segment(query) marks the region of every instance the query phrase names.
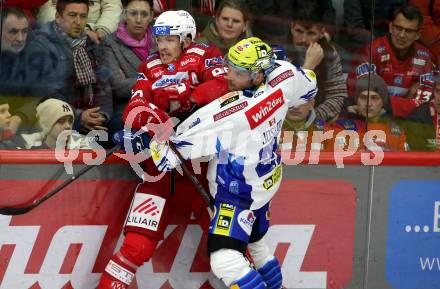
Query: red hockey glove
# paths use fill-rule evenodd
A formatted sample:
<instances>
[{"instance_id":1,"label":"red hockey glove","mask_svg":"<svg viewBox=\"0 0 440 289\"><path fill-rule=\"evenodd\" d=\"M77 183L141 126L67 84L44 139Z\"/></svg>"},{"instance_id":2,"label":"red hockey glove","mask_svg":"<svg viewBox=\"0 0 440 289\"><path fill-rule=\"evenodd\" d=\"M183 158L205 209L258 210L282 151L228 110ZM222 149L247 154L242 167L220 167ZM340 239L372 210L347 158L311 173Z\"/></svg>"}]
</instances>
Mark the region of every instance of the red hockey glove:
<instances>
[{"instance_id":1,"label":"red hockey glove","mask_svg":"<svg viewBox=\"0 0 440 289\"><path fill-rule=\"evenodd\" d=\"M125 123L125 129L142 130L148 131L148 132L151 137L155 136L158 141L162 142L168 139L173 132L173 123L168 114L153 104L149 103L145 100L140 98L135 100L131 100L125 109L123 115L124 125Z\"/></svg>"},{"instance_id":2,"label":"red hockey glove","mask_svg":"<svg viewBox=\"0 0 440 289\"><path fill-rule=\"evenodd\" d=\"M161 88L154 92L155 97L160 98L160 102L167 101L167 106L170 112L177 110L190 110L192 106L192 102L190 100L190 95L191 91L189 81L185 80L180 83L163 88Z\"/></svg>"}]
</instances>

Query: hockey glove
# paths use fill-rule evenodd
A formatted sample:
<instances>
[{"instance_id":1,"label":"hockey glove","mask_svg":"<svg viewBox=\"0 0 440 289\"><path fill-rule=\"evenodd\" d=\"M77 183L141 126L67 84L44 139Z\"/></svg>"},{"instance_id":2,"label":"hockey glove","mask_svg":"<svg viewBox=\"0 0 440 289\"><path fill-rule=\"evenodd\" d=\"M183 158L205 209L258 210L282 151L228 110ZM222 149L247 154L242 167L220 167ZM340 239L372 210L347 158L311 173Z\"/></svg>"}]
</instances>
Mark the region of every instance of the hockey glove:
<instances>
[{"instance_id":1,"label":"hockey glove","mask_svg":"<svg viewBox=\"0 0 440 289\"><path fill-rule=\"evenodd\" d=\"M177 110L181 110L186 111L190 110L192 106L192 102L190 100L190 96L191 90L189 81L183 80L181 83L162 88L154 92L154 95L161 99L162 103L165 99L168 103L168 107L170 112Z\"/></svg>"},{"instance_id":2,"label":"hockey glove","mask_svg":"<svg viewBox=\"0 0 440 289\"><path fill-rule=\"evenodd\" d=\"M121 130L113 134L112 140L116 144L120 144L126 152L137 154L145 149L149 149L149 146L151 139L147 132L143 131L129 130Z\"/></svg>"},{"instance_id":3,"label":"hockey glove","mask_svg":"<svg viewBox=\"0 0 440 289\"><path fill-rule=\"evenodd\" d=\"M148 132L149 136L153 137L160 142L166 141L173 132L173 123L168 114L151 103L140 103L136 106L129 102L129 104L124 111L123 117L125 125L125 129L133 129L137 131L142 130Z\"/></svg>"},{"instance_id":4,"label":"hockey glove","mask_svg":"<svg viewBox=\"0 0 440 289\"><path fill-rule=\"evenodd\" d=\"M150 144L150 146L152 158L157 168L160 172L167 172L173 170L178 163L177 158L174 154L170 149L167 143L157 143L157 142L153 140Z\"/></svg>"}]
</instances>

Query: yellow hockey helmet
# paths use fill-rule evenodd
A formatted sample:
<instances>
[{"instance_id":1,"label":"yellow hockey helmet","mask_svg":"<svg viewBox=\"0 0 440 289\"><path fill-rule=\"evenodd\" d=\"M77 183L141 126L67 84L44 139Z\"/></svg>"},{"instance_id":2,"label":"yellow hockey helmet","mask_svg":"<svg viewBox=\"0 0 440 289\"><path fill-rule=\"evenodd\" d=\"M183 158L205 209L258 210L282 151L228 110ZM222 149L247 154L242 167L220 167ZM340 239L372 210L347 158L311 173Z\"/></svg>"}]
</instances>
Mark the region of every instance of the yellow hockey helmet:
<instances>
[{"instance_id":1,"label":"yellow hockey helmet","mask_svg":"<svg viewBox=\"0 0 440 289\"><path fill-rule=\"evenodd\" d=\"M230 48L226 56L227 65L228 64L237 69L250 71L255 72L262 70L266 70L270 69L273 65L276 57L274 55L271 47L260 39L256 37L250 37L240 41Z\"/></svg>"}]
</instances>

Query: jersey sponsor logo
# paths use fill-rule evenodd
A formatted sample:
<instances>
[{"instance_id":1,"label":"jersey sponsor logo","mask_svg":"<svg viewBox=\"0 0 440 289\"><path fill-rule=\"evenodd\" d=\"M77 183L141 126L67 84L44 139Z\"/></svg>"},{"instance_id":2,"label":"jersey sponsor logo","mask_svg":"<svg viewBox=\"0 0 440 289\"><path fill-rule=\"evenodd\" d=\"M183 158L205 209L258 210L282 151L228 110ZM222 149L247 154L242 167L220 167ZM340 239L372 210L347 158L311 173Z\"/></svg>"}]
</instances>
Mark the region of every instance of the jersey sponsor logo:
<instances>
[{"instance_id":1,"label":"jersey sponsor logo","mask_svg":"<svg viewBox=\"0 0 440 289\"><path fill-rule=\"evenodd\" d=\"M270 81L269 80L269 84L271 87L275 87L276 86L285 80L289 78L294 76L294 74L292 70L287 70L275 77Z\"/></svg>"},{"instance_id":2,"label":"jersey sponsor logo","mask_svg":"<svg viewBox=\"0 0 440 289\"><path fill-rule=\"evenodd\" d=\"M153 26L153 31L154 35L170 35L171 27L172 26Z\"/></svg>"},{"instance_id":3,"label":"jersey sponsor logo","mask_svg":"<svg viewBox=\"0 0 440 289\"><path fill-rule=\"evenodd\" d=\"M242 110L248 106L248 102L246 101L243 102L238 104L234 106L228 108L218 113L213 116L214 121L217 121L223 118L231 115L237 112Z\"/></svg>"},{"instance_id":4,"label":"jersey sponsor logo","mask_svg":"<svg viewBox=\"0 0 440 289\"><path fill-rule=\"evenodd\" d=\"M190 129L196 126L201 123L201 121L199 117L197 117L197 118L194 122L190 124L189 129Z\"/></svg>"},{"instance_id":5,"label":"jersey sponsor logo","mask_svg":"<svg viewBox=\"0 0 440 289\"><path fill-rule=\"evenodd\" d=\"M281 130L283 122L284 121L280 120L276 123L276 126L270 124L272 121L275 125L275 117L274 119L269 121L269 124L272 126L267 130L263 132L263 144L265 144L269 142L275 137L278 135Z\"/></svg>"},{"instance_id":6,"label":"jersey sponsor logo","mask_svg":"<svg viewBox=\"0 0 440 289\"><path fill-rule=\"evenodd\" d=\"M274 118L270 120L269 121L269 125L272 126L276 123L276 119Z\"/></svg>"},{"instance_id":7,"label":"jersey sponsor logo","mask_svg":"<svg viewBox=\"0 0 440 289\"><path fill-rule=\"evenodd\" d=\"M168 64L167 69L169 72L173 72L176 68L174 64L173 63L169 63L171 64Z\"/></svg>"},{"instance_id":8,"label":"jersey sponsor logo","mask_svg":"<svg viewBox=\"0 0 440 289\"><path fill-rule=\"evenodd\" d=\"M233 219L235 214L235 206L228 204L221 203L220 205L220 209L215 224L214 234L226 236L229 236Z\"/></svg>"},{"instance_id":9,"label":"jersey sponsor logo","mask_svg":"<svg viewBox=\"0 0 440 289\"><path fill-rule=\"evenodd\" d=\"M418 50L417 49L416 54L418 57L423 57L428 58L430 57L428 52L424 50Z\"/></svg>"},{"instance_id":10,"label":"jersey sponsor logo","mask_svg":"<svg viewBox=\"0 0 440 289\"><path fill-rule=\"evenodd\" d=\"M434 77L433 73L427 73L425 74L421 74L419 77L420 83L423 84L431 86L435 85L434 84Z\"/></svg>"},{"instance_id":11,"label":"jersey sponsor logo","mask_svg":"<svg viewBox=\"0 0 440 289\"><path fill-rule=\"evenodd\" d=\"M267 190L268 190L278 183L281 178L282 172L282 167L281 165L277 167L276 167L272 174L267 178L265 179L263 183L263 187Z\"/></svg>"},{"instance_id":12,"label":"jersey sponsor logo","mask_svg":"<svg viewBox=\"0 0 440 289\"><path fill-rule=\"evenodd\" d=\"M137 80L147 80L147 78L144 73L137 73Z\"/></svg>"},{"instance_id":13,"label":"jersey sponsor logo","mask_svg":"<svg viewBox=\"0 0 440 289\"><path fill-rule=\"evenodd\" d=\"M376 66L375 64L371 64L371 67L369 63L361 63L356 69L356 73L357 77L359 77L365 74L368 74L369 72L374 73L376 72Z\"/></svg>"},{"instance_id":14,"label":"jersey sponsor logo","mask_svg":"<svg viewBox=\"0 0 440 289\"><path fill-rule=\"evenodd\" d=\"M155 66L159 65L163 64L162 63L160 59L155 59L155 60L148 62L146 66L147 66L147 69L150 69Z\"/></svg>"},{"instance_id":15,"label":"jersey sponsor logo","mask_svg":"<svg viewBox=\"0 0 440 289\"><path fill-rule=\"evenodd\" d=\"M281 89L278 90L271 94L266 98L257 104L247 111L246 110L245 114L252 130L268 119L277 110L283 106L285 102L283 96Z\"/></svg>"},{"instance_id":16,"label":"jersey sponsor logo","mask_svg":"<svg viewBox=\"0 0 440 289\"><path fill-rule=\"evenodd\" d=\"M414 65L423 66L425 66L426 62L426 60L418 58L413 58L413 61L412 61Z\"/></svg>"},{"instance_id":17,"label":"jersey sponsor logo","mask_svg":"<svg viewBox=\"0 0 440 289\"><path fill-rule=\"evenodd\" d=\"M162 76L163 74L163 70L158 71L160 72L153 72L153 77L157 79L158 78Z\"/></svg>"},{"instance_id":18,"label":"jersey sponsor logo","mask_svg":"<svg viewBox=\"0 0 440 289\"><path fill-rule=\"evenodd\" d=\"M189 54L189 53L193 53L203 56L205 53L206 52L202 49L195 47L188 49L186 53Z\"/></svg>"},{"instance_id":19,"label":"jersey sponsor logo","mask_svg":"<svg viewBox=\"0 0 440 289\"><path fill-rule=\"evenodd\" d=\"M239 93L235 91L236 92L230 92L218 98L218 99L220 103L220 107L223 107L229 104L238 100L239 98Z\"/></svg>"},{"instance_id":20,"label":"jersey sponsor logo","mask_svg":"<svg viewBox=\"0 0 440 289\"><path fill-rule=\"evenodd\" d=\"M401 75L396 75L394 79L394 83L397 85L402 85L403 81L403 76Z\"/></svg>"},{"instance_id":21,"label":"jersey sponsor logo","mask_svg":"<svg viewBox=\"0 0 440 289\"><path fill-rule=\"evenodd\" d=\"M188 79L188 73L186 72L178 72L174 75L163 75L162 78L153 83L152 88L153 89L164 87L175 84L178 84L182 82L182 80L184 80Z\"/></svg>"},{"instance_id":22,"label":"jersey sponsor logo","mask_svg":"<svg viewBox=\"0 0 440 289\"><path fill-rule=\"evenodd\" d=\"M246 235L250 235L252 230L252 227L255 221L255 217L253 212L250 210L245 210L241 212L240 212L237 218L239 226L248 234Z\"/></svg>"},{"instance_id":23,"label":"jersey sponsor logo","mask_svg":"<svg viewBox=\"0 0 440 289\"><path fill-rule=\"evenodd\" d=\"M381 54L385 52L385 45L381 44L383 45L378 46L376 50L378 54Z\"/></svg>"},{"instance_id":24,"label":"jersey sponsor logo","mask_svg":"<svg viewBox=\"0 0 440 289\"><path fill-rule=\"evenodd\" d=\"M132 226L146 229L154 231L158 230L160 220L166 200L163 198L153 195L140 193L136 193L133 201L131 210L126 223L127 226Z\"/></svg>"},{"instance_id":25,"label":"jersey sponsor logo","mask_svg":"<svg viewBox=\"0 0 440 289\"><path fill-rule=\"evenodd\" d=\"M118 280L119 280L128 285L131 284L132 281L134 277L134 274L118 264L112 260L110 260L105 269L105 271ZM118 286L118 283L113 284L117 286ZM114 286L113 286L115 288L119 288Z\"/></svg>"},{"instance_id":26,"label":"jersey sponsor logo","mask_svg":"<svg viewBox=\"0 0 440 289\"><path fill-rule=\"evenodd\" d=\"M220 56L212 58L206 59L205 60L205 67L208 68L210 67L222 65L223 61L223 58Z\"/></svg>"},{"instance_id":27,"label":"jersey sponsor logo","mask_svg":"<svg viewBox=\"0 0 440 289\"><path fill-rule=\"evenodd\" d=\"M390 60L390 54L383 54L385 55L381 55L381 62L385 62Z\"/></svg>"},{"instance_id":28,"label":"jersey sponsor logo","mask_svg":"<svg viewBox=\"0 0 440 289\"><path fill-rule=\"evenodd\" d=\"M198 59L194 57L190 57L186 59L185 59L180 62L180 64L182 67L187 65L190 64L195 63L199 60Z\"/></svg>"}]
</instances>

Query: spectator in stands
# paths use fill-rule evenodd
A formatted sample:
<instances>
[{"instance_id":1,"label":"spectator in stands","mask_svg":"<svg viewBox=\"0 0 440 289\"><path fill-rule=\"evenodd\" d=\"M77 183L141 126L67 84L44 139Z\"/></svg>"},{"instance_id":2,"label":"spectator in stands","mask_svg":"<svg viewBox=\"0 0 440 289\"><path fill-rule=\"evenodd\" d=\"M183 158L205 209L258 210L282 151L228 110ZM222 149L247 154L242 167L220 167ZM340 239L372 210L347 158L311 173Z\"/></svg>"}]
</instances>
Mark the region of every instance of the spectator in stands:
<instances>
[{"instance_id":1,"label":"spectator in stands","mask_svg":"<svg viewBox=\"0 0 440 289\"><path fill-rule=\"evenodd\" d=\"M39 98L31 96L37 95L38 91L37 84L44 81L44 69L40 67L41 59L36 55L29 55L27 44L29 40L29 21L23 11L18 8L10 7L3 10L1 16L2 25L1 36L0 75L0 95L7 96L12 115L11 119L10 128L15 134L19 128L28 127L34 124L35 120L35 108Z\"/></svg>"},{"instance_id":2,"label":"spectator in stands","mask_svg":"<svg viewBox=\"0 0 440 289\"><path fill-rule=\"evenodd\" d=\"M322 21L324 12L316 1L308 1L300 8L293 11L293 19L290 24L291 39L293 50L289 56L293 64L300 66L307 69L314 70L317 76L318 84L318 92L315 110L318 117L326 121L330 121L336 118L341 111L344 101L347 96L346 78L342 71L341 61L338 53L335 48L328 40L325 36L326 32L326 27Z\"/></svg>"},{"instance_id":3,"label":"spectator in stands","mask_svg":"<svg viewBox=\"0 0 440 289\"><path fill-rule=\"evenodd\" d=\"M424 45L430 49L437 59L437 65L439 65L440 63L440 0L432 0L428 1L424 0L410 0L409 3L419 8L422 13L424 21L422 26L420 30L421 35L420 40Z\"/></svg>"},{"instance_id":4,"label":"spectator in stands","mask_svg":"<svg viewBox=\"0 0 440 289\"><path fill-rule=\"evenodd\" d=\"M90 0L89 12L88 13L86 29L86 34L97 44L107 36L116 31L122 10L121 0ZM37 17L38 22L42 25L55 19L57 10L56 8L57 4L57 0L48 0L39 10Z\"/></svg>"},{"instance_id":5,"label":"spectator in stands","mask_svg":"<svg viewBox=\"0 0 440 289\"><path fill-rule=\"evenodd\" d=\"M285 36L289 31L288 25L292 16L291 12L302 8L308 1L306 0L246 0L249 6L251 11L255 16L252 22L252 30L254 34L261 38L265 38L270 39L273 43L277 43L281 44L281 42ZM316 0L323 11L323 16L320 20L331 25L333 25L335 21L335 10L331 0Z\"/></svg>"},{"instance_id":6,"label":"spectator in stands","mask_svg":"<svg viewBox=\"0 0 440 289\"><path fill-rule=\"evenodd\" d=\"M229 48L240 40L251 36L248 25L249 17L249 10L244 0L222 0L220 3L215 13L214 19L208 23L202 32L202 36L196 41L199 43L213 44L220 48L223 54L226 54Z\"/></svg>"},{"instance_id":7,"label":"spectator in stands","mask_svg":"<svg viewBox=\"0 0 440 289\"><path fill-rule=\"evenodd\" d=\"M353 85L357 78L370 72L375 72L383 78L387 84L390 100L391 111L393 116L406 117L417 107L422 103L429 100L429 95L413 95L408 92L417 90L411 89L429 75L435 66L435 62L433 57L429 50L421 44L416 41L420 36L420 28L423 22L423 17L419 9L413 6L404 6L395 10L393 15L392 20L389 24L389 34L378 38L373 41L371 51L373 51L371 66L370 63L370 49L369 45L363 48L359 55L359 59L354 60L353 68L349 78L349 91L353 93Z\"/></svg>"},{"instance_id":8,"label":"spectator in stands","mask_svg":"<svg viewBox=\"0 0 440 289\"><path fill-rule=\"evenodd\" d=\"M408 150L405 131L401 128L395 120L388 115L384 108L388 102L387 86L384 80L379 76L375 74L370 74L370 80L368 74L360 77L355 84L355 90L354 105L348 106L347 109L339 119L334 123L335 131L335 145L339 145L345 149L362 149L364 144L371 149L369 142L374 143L385 151L404 151ZM367 143L362 143L365 133L374 130L384 132L383 139L379 136L375 139L368 139L363 141ZM342 130L353 131L358 133L350 136L351 140L346 137L336 135Z\"/></svg>"},{"instance_id":9,"label":"spectator in stands","mask_svg":"<svg viewBox=\"0 0 440 289\"><path fill-rule=\"evenodd\" d=\"M74 121L74 113L72 107L66 102L56 99L48 99L37 105L36 114L40 131L33 134L23 134L22 136L26 142L26 148L39 149L88 149L90 146L85 137L77 133L72 134L72 129Z\"/></svg>"},{"instance_id":10,"label":"spectator in stands","mask_svg":"<svg viewBox=\"0 0 440 289\"><path fill-rule=\"evenodd\" d=\"M21 137L15 136L9 128L11 123L11 115L9 111L9 105L6 98L0 95L0 149L10 149L22 148L26 145L24 141Z\"/></svg>"},{"instance_id":11,"label":"spectator in stands","mask_svg":"<svg viewBox=\"0 0 440 289\"><path fill-rule=\"evenodd\" d=\"M431 108L430 110L434 128L435 136L433 143L436 151L440 151L440 76L438 73L435 77L434 98L431 103Z\"/></svg>"},{"instance_id":12,"label":"spectator in stands","mask_svg":"<svg viewBox=\"0 0 440 289\"><path fill-rule=\"evenodd\" d=\"M110 86L108 81L109 73L105 66L97 61L98 55L102 55L102 49L90 40L84 32L87 21L89 0L58 0L57 5L56 19L46 24L41 30L37 31L35 37L30 46L35 53L43 54L44 59L43 65L51 68L51 82L46 84L45 91L46 98L56 98L65 101L74 107L76 120L74 126L75 130L87 132L93 129L105 129L112 114L112 99Z\"/></svg>"},{"instance_id":13,"label":"spectator in stands","mask_svg":"<svg viewBox=\"0 0 440 289\"><path fill-rule=\"evenodd\" d=\"M371 24L372 16L371 12L372 6L372 0L351 0L347 1L343 1L344 11L344 25L346 29L346 33L341 36L341 45L354 52L368 43L371 37ZM374 30L372 31L375 38L385 35L388 31L388 22L394 10L401 6L406 4L407 0L383 0L379 2L376 0L374 14Z\"/></svg>"},{"instance_id":14,"label":"spectator in stands","mask_svg":"<svg viewBox=\"0 0 440 289\"><path fill-rule=\"evenodd\" d=\"M131 90L137 79L137 69L143 60L144 62L148 55L153 52L156 48L152 27L151 23L153 19L153 0L127 0L125 4L122 18L117 31L109 37L103 42L104 48L104 61L110 69L110 82L113 94L114 113L109 126L112 132L122 130L123 126L122 119L122 113L124 108L131 96Z\"/></svg>"},{"instance_id":15,"label":"spectator in stands","mask_svg":"<svg viewBox=\"0 0 440 289\"><path fill-rule=\"evenodd\" d=\"M315 103L315 99L313 98L306 103L299 106L290 108L287 112L285 120L282 126L282 134L281 141L283 150L302 151L332 151L332 141L328 140L321 142L321 135L331 129L329 125L323 120L317 117L314 107Z\"/></svg>"},{"instance_id":16,"label":"spectator in stands","mask_svg":"<svg viewBox=\"0 0 440 289\"><path fill-rule=\"evenodd\" d=\"M6 8L14 7L22 10L28 19L29 21L30 27L35 27L36 25L36 21L35 16L38 11L38 8L43 5L46 1L47 0L31 0L33 1L25 0L5 0L7 1L3 1Z\"/></svg>"},{"instance_id":17,"label":"spectator in stands","mask_svg":"<svg viewBox=\"0 0 440 289\"><path fill-rule=\"evenodd\" d=\"M419 89L423 90L425 86L432 86L428 89L433 89L433 99L428 102L425 102L417 108L411 116L411 118L401 119L396 119L405 130L407 134L408 143L412 151L440 151L440 76L438 72L434 72L430 85L428 80L420 85Z\"/></svg>"}]
</instances>

